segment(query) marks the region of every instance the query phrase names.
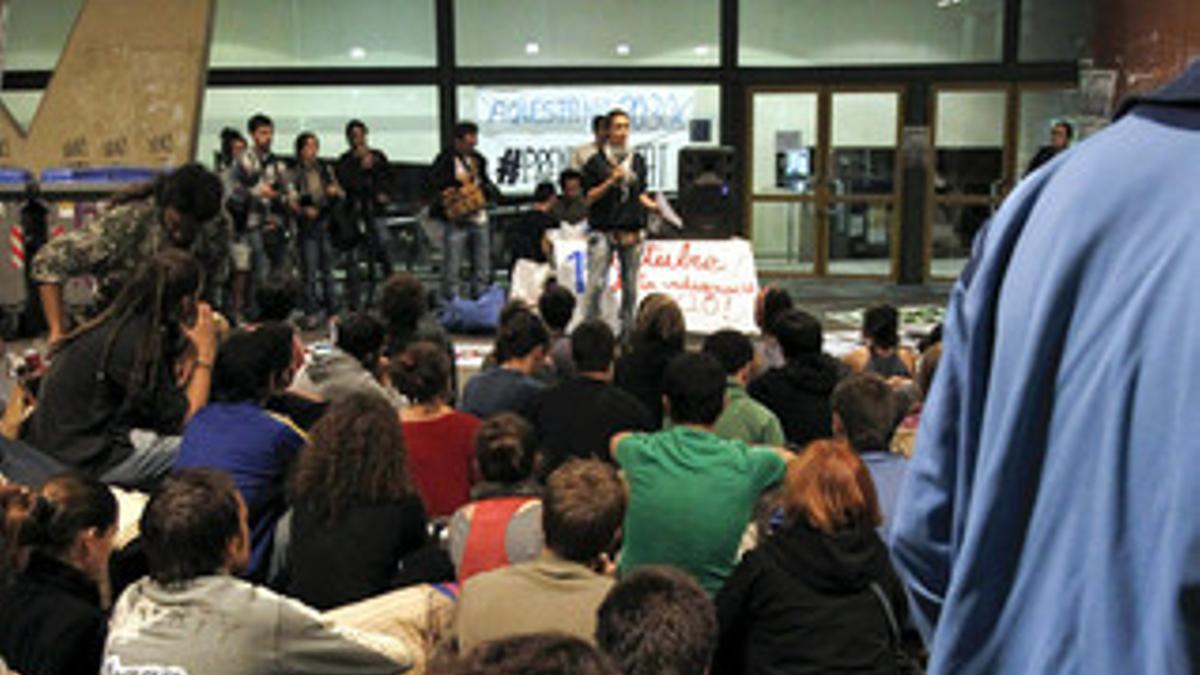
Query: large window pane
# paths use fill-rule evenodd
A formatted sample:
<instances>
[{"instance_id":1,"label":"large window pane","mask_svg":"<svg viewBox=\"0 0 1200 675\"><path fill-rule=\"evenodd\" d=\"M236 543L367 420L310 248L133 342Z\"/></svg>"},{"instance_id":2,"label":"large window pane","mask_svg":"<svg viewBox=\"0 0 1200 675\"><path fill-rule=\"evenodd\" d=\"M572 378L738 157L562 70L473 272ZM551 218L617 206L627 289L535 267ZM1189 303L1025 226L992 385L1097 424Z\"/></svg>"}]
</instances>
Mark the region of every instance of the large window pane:
<instances>
[{"instance_id":1,"label":"large window pane","mask_svg":"<svg viewBox=\"0 0 1200 675\"><path fill-rule=\"evenodd\" d=\"M779 271L809 273L814 272L817 246L815 205L810 202L755 202L752 208L752 246L760 271Z\"/></svg>"},{"instance_id":2,"label":"large window pane","mask_svg":"<svg viewBox=\"0 0 1200 675\"><path fill-rule=\"evenodd\" d=\"M53 70L66 42L67 38L84 0L10 0L6 3L9 11L4 58L4 68L10 70Z\"/></svg>"},{"instance_id":3,"label":"large window pane","mask_svg":"<svg viewBox=\"0 0 1200 675\"><path fill-rule=\"evenodd\" d=\"M1090 56L1094 21L1094 7L1097 3L1086 0L1021 0L1021 15L1020 58L1025 61L1070 61Z\"/></svg>"},{"instance_id":4,"label":"large window pane","mask_svg":"<svg viewBox=\"0 0 1200 675\"><path fill-rule=\"evenodd\" d=\"M818 97L816 93L756 93L753 97L753 173L753 193L758 194L811 194L816 188L818 165L817 147L818 141Z\"/></svg>"},{"instance_id":5,"label":"large window pane","mask_svg":"<svg viewBox=\"0 0 1200 675\"><path fill-rule=\"evenodd\" d=\"M457 64L470 66L653 65L716 65L719 61L719 0L525 0L457 0L455 7Z\"/></svg>"},{"instance_id":6,"label":"large window pane","mask_svg":"<svg viewBox=\"0 0 1200 675\"><path fill-rule=\"evenodd\" d=\"M854 194L891 194L895 188L896 170L896 150L898 129L899 95L893 92L839 93L833 93L832 108L831 190L834 196Z\"/></svg>"},{"instance_id":7,"label":"large window pane","mask_svg":"<svg viewBox=\"0 0 1200 675\"><path fill-rule=\"evenodd\" d=\"M245 0L218 0L210 64L217 67L362 66L431 66L436 60L436 33L433 0Z\"/></svg>"},{"instance_id":8,"label":"large window pane","mask_svg":"<svg viewBox=\"0 0 1200 675\"><path fill-rule=\"evenodd\" d=\"M491 176L505 193L530 193L539 181L555 181L560 171L568 166L572 148L591 141L591 118L619 106L631 114L631 141L647 159L649 188L671 191L677 188L678 150L690 145L711 145L717 142L719 95L717 86L633 86L527 87L461 87L458 91L459 117L477 122L480 128L479 151L488 159Z\"/></svg>"},{"instance_id":9,"label":"large window pane","mask_svg":"<svg viewBox=\"0 0 1200 675\"><path fill-rule=\"evenodd\" d=\"M1002 59L1003 0L740 0L740 64L750 66L808 66L862 64L996 62Z\"/></svg>"},{"instance_id":10,"label":"large window pane","mask_svg":"<svg viewBox=\"0 0 1200 675\"><path fill-rule=\"evenodd\" d=\"M982 90L978 91L938 91L936 98L936 126L935 130L936 158L935 190L938 195L951 196L974 195L997 195L1003 174L1005 119L1007 96L1004 90Z\"/></svg>"},{"instance_id":11,"label":"large window pane","mask_svg":"<svg viewBox=\"0 0 1200 675\"><path fill-rule=\"evenodd\" d=\"M210 165L219 146L219 133L226 125L246 134L246 122L251 115L262 112L272 117L275 123L275 151L282 155L292 155L294 138L303 130L317 133L321 146L320 156L334 159L346 149L344 130L346 122L352 118L362 119L369 127L371 145L384 151L392 161L430 162L439 148L436 88L420 86L397 87L316 87L214 88L206 91L197 159Z\"/></svg>"}]
</instances>

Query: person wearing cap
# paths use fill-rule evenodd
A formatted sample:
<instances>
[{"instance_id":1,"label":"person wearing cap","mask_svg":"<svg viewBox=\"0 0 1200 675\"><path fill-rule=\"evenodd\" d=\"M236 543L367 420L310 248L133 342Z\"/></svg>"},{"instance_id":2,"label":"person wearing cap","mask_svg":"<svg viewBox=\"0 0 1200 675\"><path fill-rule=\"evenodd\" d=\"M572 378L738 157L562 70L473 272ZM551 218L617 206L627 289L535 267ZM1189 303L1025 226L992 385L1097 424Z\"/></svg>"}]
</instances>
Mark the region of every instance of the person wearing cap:
<instances>
[{"instance_id":1,"label":"person wearing cap","mask_svg":"<svg viewBox=\"0 0 1200 675\"><path fill-rule=\"evenodd\" d=\"M67 320L62 288L69 279L89 275L96 280L96 294L85 314L95 316L110 304L137 266L168 247L190 251L201 264L211 289L218 284L225 271L230 237L229 227L221 215L222 188L221 179L199 164L192 162L150 183L135 187L114 197L108 210L91 224L56 237L40 249L32 262L32 277L38 288L49 330L49 339L53 343L64 337Z\"/></svg>"}]
</instances>

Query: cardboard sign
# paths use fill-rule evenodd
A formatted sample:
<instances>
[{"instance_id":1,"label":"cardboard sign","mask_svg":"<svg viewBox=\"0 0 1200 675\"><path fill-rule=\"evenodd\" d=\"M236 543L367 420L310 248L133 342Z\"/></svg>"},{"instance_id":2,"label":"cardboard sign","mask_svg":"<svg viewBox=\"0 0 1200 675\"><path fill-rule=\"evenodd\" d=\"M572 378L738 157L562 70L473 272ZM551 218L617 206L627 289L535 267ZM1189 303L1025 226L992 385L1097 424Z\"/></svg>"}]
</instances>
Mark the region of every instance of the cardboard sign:
<instances>
[{"instance_id":1,"label":"cardboard sign","mask_svg":"<svg viewBox=\"0 0 1200 675\"><path fill-rule=\"evenodd\" d=\"M750 242L740 239L725 240L664 240L648 241L643 244L638 280L638 301L652 293L666 293L682 307L689 333L709 334L729 327L748 334L758 333L754 318L754 305L758 290L757 270ZM587 277L587 242L578 238L555 239L554 252L559 283L574 291L582 303ZM603 304L605 319L615 309L621 289L619 271L614 255Z\"/></svg>"}]
</instances>

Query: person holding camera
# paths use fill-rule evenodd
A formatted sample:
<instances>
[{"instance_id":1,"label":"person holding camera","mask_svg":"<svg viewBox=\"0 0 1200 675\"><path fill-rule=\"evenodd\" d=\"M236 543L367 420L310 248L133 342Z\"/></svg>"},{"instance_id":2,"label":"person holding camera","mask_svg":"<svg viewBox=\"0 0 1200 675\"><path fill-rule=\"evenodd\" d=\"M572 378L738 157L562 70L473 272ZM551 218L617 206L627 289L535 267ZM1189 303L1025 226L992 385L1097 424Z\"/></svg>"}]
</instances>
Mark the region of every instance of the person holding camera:
<instances>
[{"instance_id":1,"label":"person holding camera","mask_svg":"<svg viewBox=\"0 0 1200 675\"><path fill-rule=\"evenodd\" d=\"M444 257L442 269L442 295L447 300L453 299L460 292L460 268L469 249L471 255L472 271L469 292L471 299L487 290L491 279L490 234L486 205L488 201L498 198L500 192L488 177L485 159L475 150L478 140L478 126L470 122L461 122L455 127L453 144L440 153L433 163L430 180L434 193L431 216L444 222Z\"/></svg>"},{"instance_id":2,"label":"person holding camera","mask_svg":"<svg viewBox=\"0 0 1200 675\"><path fill-rule=\"evenodd\" d=\"M319 321L321 310L333 314L337 312L338 306L332 273L334 258L329 229L331 212L336 202L343 197L344 193L332 169L319 158L319 142L314 133L305 131L298 135L295 141L297 165L289 185L288 201L297 223L298 246L304 282L303 307L308 324L314 325Z\"/></svg>"}]
</instances>

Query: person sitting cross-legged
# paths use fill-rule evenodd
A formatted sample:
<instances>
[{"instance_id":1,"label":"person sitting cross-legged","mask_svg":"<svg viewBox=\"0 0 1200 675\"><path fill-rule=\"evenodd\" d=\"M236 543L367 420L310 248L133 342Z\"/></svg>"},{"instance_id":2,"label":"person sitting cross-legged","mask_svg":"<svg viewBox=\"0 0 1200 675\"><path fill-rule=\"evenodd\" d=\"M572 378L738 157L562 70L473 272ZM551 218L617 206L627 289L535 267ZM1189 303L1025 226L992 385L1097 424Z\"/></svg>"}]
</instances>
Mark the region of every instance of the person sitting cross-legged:
<instances>
[{"instance_id":1,"label":"person sitting cross-legged","mask_svg":"<svg viewBox=\"0 0 1200 675\"><path fill-rule=\"evenodd\" d=\"M266 410L263 403L273 395L287 388L291 378L293 329L289 325L276 323L234 333L221 345L214 374L214 399L193 418L185 429L176 468L205 467L220 469L230 473L250 510L252 553L247 572L253 579L266 580L277 521L287 509L285 483L290 466L308 438L290 419Z\"/></svg>"},{"instance_id":2,"label":"person sitting cross-legged","mask_svg":"<svg viewBox=\"0 0 1200 675\"><path fill-rule=\"evenodd\" d=\"M672 360L667 368L663 384L666 395L666 411L675 425L658 433L619 434L612 439L612 452L630 486L630 502L624 525L624 544L619 564L622 575L644 565L666 564L677 566L691 574L711 595L717 592L736 562L737 548L761 493L784 477L786 450L751 447L742 442L723 439L712 431L725 406L726 371L709 355L685 353Z\"/></svg>"},{"instance_id":3,"label":"person sitting cross-legged","mask_svg":"<svg viewBox=\"0 0 1200 675\"><path fill-rule=\"evenodd\" d=\"M526 412L537 433L542 459L539 474L543 478L571 458L609 460L608 444L615 433L631 431L649 431L656 428L650 414L634 396L612 384L612 378L616 339L611 328L599 319L582 322L571 335L571 351L578 374L538 394Z\"/></svg>"},{"instance_id":4,"label":"person sitting cross-legged","mask_svg":"<svg viewBox=\"0 0 1200 675\"><path fill-rule=\"evenodd\" d=\"M608 557L615 543L625 511L627 497L624 483L611 465L594 460L575 460L561 467L549 478L543 498L543 529L545 536L545 552L538 560L502 568L474 576L463 587L457 610L454 629L460 651L467 652L483 642L511 636L554 630L592 641L596 625L596 610L613 584L612 578L603 573L611 567Z\"/></svg>"},{"instance_id":5,"label":"person sitting cross-legged","mask_svg":"<svg viewBox=\"0 0 1200 675\"><path fill-rule=\"evenodd\" d=\"M221 673L225 675L314 674L393 675L414 665L411 650L395 646L398 661L362 644L351 631L335 628L317 612L299 602L233 577L249 563L250 547L246 505L227 473L209 469L189 469L176 472L151 496L139 523L149 565L149 575L126 589L113 609L101 671L108 673Z\"/></svg>"},{"instance_id":6,"label":"person sitting cross-legged","mask_svg":"<svg viewBox=\"0 0 1200 675\"><path fill-rule=\"evenodd\" d=\"M744 441L748 444L782 446L786 441L779 418L767 407L750 397L746 390L755 359L754 346L750 339L742 333L732 330L722 330L709 336L704 342L703 352L711 355L720 362L728 377L726 388L727 405L714 427L714 432L724 438Z\"/></svg>"},{"instance_id":7,"label":"person sitting cross-legged","mask_svg":"<svg viewBox=\"0 0 1200 675\"><path fill-rule=\"evenodd\" d=\"M502 318L496 343L497 367L486 369L473 377L466 383L462 401L462 410L483 420L501 412L522 412L532 399L545 386L532 376L544 363L549 347L549 332L542 319L529 310L521 308Z\"/></svg>"},{"instance_id":8,"label":"person sitting cross-legged","mask_svg":"<svg viewBox=\"0 0 1200 675\"><path fill-rule=\"evenodd\" d=\"M477 574L508 565L536 559L543 549L541 488L533 479L535 456L535 440L532 428L524 419L514 413L502 413L484 422L477 433L475 458L482 480L471 489L472 501L457 510L450 520L448 538L449 549L460 583Z\"/></svg>"}]
</instances>

